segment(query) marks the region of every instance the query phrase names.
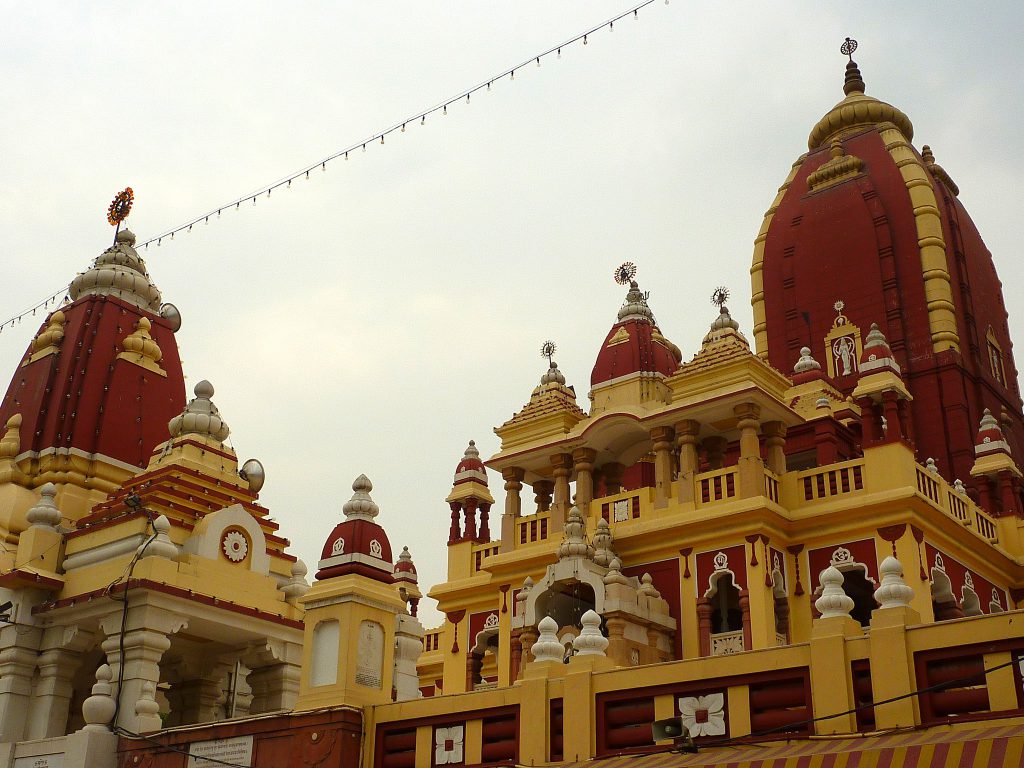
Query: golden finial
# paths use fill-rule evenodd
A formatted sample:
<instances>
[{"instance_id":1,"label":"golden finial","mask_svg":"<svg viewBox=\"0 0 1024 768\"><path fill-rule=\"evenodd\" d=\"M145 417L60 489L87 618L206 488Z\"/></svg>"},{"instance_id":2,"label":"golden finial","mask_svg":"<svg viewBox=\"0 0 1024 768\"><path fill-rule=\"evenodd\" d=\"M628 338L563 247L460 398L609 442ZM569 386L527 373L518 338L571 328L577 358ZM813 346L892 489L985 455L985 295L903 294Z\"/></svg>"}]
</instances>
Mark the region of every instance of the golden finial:
<instances>
[{"instance_id":1,"label":"golden finial","mask_svg":"<svg viewBox=\"0 0 1024 768\"><path fill-rule=\"evenodd\" d=\"M865 85L858 67L852 58L852 53L857 49L858 45L857 41L847 36L840 49L842 54L848 56L849 60L846 66L846 71L844 85L844 92L847 96L853 93L864 93L865 89Z\"/></svg>"}]
</instances>

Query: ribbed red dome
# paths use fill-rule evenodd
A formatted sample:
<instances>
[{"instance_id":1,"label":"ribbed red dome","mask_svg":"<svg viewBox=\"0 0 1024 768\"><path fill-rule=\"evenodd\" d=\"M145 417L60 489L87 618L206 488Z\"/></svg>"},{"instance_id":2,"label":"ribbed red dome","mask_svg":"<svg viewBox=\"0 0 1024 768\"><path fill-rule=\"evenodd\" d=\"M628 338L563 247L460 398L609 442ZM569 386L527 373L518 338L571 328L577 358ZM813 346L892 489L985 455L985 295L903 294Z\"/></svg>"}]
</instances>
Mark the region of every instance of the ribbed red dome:
<instances>
[{"instance_id":1,"label":"ribbed red dome","mask_svg":"<svg viewBox=\"0 0 1024 768\"><path fill-rule=\"evenodd\" d=\"M640 371L661 373L666 376L672 375L678 367L678 363L671 349L653 338L656 328L646 321L640 320L628 320L614 325L606 336L592 371L591 380L591 387Z\"/></svg>"},{"instance_id":2,"label":"ribbed red dome","mask_svg":"<svg viewBox=\"0 0 1024 768\"><path fill-rule=\"evenodd\" d=\"M349 574L358 574L388 583L392 582L392 551L389 539L383 528L373 520L380 510L369 495L372 485L366 475L360 475L352 484L354 495L343 507L347 519L335 526L324 545L316 576L318 580Z\"/></svg>"}]
</instances>

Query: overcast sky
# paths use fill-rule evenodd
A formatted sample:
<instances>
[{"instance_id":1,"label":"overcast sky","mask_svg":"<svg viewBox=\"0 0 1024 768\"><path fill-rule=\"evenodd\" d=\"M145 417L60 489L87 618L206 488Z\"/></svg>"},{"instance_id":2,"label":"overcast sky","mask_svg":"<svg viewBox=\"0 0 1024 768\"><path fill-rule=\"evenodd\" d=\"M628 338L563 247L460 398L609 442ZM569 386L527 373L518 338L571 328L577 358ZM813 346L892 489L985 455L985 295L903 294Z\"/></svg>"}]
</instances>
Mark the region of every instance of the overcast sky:
<instances>
[{"instance_id":1,"label":"overcast sky","mask_svg":"<svg viewBox=\"0 0 1024 768\"><path fill-rule=\"evenodd\" d=\"M996 260L1010 313L1011 333L1022 339L1021 144L1024 14L1018 3L737 3L657 1L639 14L519 73L472 99L304 180L142 253L165 301L176 303L185 321L177 337L189 387L208 377L241 460L257 456L268 470L262 499L311 571L358 473L368 474L395 551L410 545L424 587L444 579L451 476L469 438L488 456L500 447L492 429L524 404L546 366L538 351L548 337L558 343L557 361L586 408L590 368L625 293L611 278L619 262L633 261L664 333L692 357L714 313L708 299L717 284L731 287L733 314L750 335L749 265L761 219L818 118L842 97L842 39L852 35L868 92L901 108L953 178ZM0 283L0 321L60 288L110 244L106 205L127 184L137 193L129 227L143 240L353 143L631 7L611 0L396 1L384 3L0 3L0 246L6 273ZM6 382L38 325L38 318L0 333L0 365ZM491 473L491 488L501 507L501 478Z\"/></svg>"}]
</instances>

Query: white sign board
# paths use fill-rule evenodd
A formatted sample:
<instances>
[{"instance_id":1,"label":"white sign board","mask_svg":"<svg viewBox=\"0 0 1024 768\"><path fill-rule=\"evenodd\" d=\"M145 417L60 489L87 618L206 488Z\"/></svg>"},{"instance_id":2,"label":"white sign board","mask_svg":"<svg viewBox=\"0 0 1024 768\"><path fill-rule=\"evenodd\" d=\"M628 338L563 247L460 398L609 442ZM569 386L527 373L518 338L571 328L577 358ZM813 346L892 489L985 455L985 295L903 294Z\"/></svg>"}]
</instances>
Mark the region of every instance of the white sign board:
<instances>
[{"instance_id":1,"label":"white sign board","mask_svg":"<svg viewBox=\"0 0 1024 768\"><path fill-rule=\"evenodd\" d=\"M186 768L221 768L221 764L204 758L213 758L217 760L244 766L252 766L253 736L243 736L231 738L213 740L193 743L189 747L189 757Z\"/></svg>"},{"instance_id":2,"label":"white sign board","mask_svg":"<svg viewBox=\"0 0 1024 768\"><path fill-rule=\"evenodd\" d=\"M58 754L53 754L33 756L25 756L19 757L14 760L14 768L62 768L64 755L60 753Z\"/></svg>"}]
</instances>

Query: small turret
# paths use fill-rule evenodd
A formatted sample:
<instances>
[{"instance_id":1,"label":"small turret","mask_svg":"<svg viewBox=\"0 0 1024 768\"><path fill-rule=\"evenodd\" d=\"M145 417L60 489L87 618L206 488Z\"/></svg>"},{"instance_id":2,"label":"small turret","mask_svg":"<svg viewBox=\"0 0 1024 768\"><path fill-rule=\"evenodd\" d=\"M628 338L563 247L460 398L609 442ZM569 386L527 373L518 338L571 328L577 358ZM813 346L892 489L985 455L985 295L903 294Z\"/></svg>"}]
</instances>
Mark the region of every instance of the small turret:
<instances>
[{"instance_id":1,"label":"small turret","mask_svg":"<svg viewBox=\"0 0 1024 768\"><path fill-rule=\"evenodd\" d=\"M451 512L451 524L448 544L453 544L465 541L490 542L489 512L494 500L488 488L486 470L474 441L470 440L462 458L456 467L452 490L446 498ZM478 530L476 514L479 509L480 515L480 522Z\"/></svg>"}]
</instances>

